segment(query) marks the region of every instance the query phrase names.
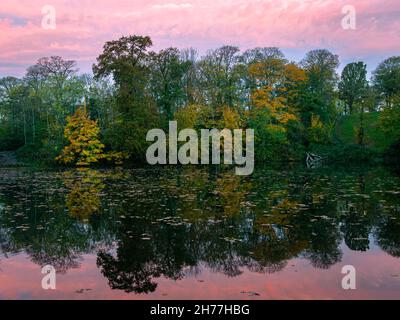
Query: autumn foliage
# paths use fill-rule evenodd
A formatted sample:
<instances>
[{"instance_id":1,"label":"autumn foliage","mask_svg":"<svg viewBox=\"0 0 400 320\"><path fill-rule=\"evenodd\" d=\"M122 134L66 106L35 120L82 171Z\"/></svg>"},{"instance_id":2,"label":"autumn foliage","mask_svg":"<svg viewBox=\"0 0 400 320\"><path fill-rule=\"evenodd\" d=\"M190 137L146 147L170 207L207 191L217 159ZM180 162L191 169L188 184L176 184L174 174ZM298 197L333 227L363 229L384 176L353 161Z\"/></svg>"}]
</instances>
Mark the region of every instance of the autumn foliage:
<instances>
[{"instance_id":1,"label":"autumn foliage","mask_svg":"<svg viewBox=\"0 0 400 320\"><path fill-rule=\"evenodd\" d=\"M195 49L166 48L158 52L151 51L152 41L148 36L129 35L105 43L103 50L93 66L93 76L78 74L76 62L55 56L42 58L27 70L26 76L22 79L11 77L0 78L0 150L18 150L19 156L33 162L37 160L50 163L55 159L62 164L86 166L109 160L119 164L129 155L131 162L144 162L147 146L146 133L153 128L167 129L169 120L177 120L179 129L192 128L196 130L215 128L251 128L255 130L255 145L257 162L296 160L304 159L306 152L319 150L341 142L335 138L337 124L345 114L359 115L357 130L360 144L364 144L364 112L381 112L381 124L375 128L385 135L387 130L397 138L400 98L400 57L392 57L382 62L373 73L371 81L367 81L367 65L362 62L353 62L345 66L340 78L338 72L339 56L325 49L310 50L300 62L288 61L278 47L258 47L241 52L238 47L228 45L209 51L201 58ZM84 108L76 111L76 101L86 97L91 119ZM68 144L63 149L66 138Z\"/></svg>"},{"instance_id":2,"label":"autumn foliage","mask_svg":"<svg viewBox=\"0 0 400 320\"><path fill-rule=\"evenodd\" d=\"M103 151L105 146L101 142L99 139L100 130L97 121L89 119L86 108L83 107L76 110L75 115L67 117L67 123L64 132L64 137L68 140L69 145L65 146L61 154L55 159L58 161L65 164L75 164L79 166L86 166L98 162L105 157Z\"/></svg>"}]
</instances>

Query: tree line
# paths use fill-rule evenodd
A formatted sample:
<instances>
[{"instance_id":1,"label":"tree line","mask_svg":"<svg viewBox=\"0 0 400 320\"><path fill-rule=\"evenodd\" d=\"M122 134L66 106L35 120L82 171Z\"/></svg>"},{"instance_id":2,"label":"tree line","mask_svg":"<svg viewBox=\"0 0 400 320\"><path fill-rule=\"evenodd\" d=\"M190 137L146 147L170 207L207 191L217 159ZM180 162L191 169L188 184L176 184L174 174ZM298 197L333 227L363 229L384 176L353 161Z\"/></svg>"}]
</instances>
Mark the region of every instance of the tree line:
<instances>
[{"instance_id":1,"label":"tree line","mask_svg":"<svg viewBox=\"0 0 400 320\"><path fill-rule=\"evenodd\" d=\"M197 51L192 48L181 50L169 48L156 52L151 50L152 40L148 37L134 35L107 42L93 67L93 74L79 74L76 62L56 56L40 58L35 65L28 68L23 78L7 77L0 78L0 150L18 150L19 155L28 159L38 159L51 162L60 154L68 138L63 135L68 116L72 116L84 103L88 118L95 120L98 126L101 143L107 151L121 152L133 161L143 160L148 144L145 139L147 131L153 128L167 128L169 120L177 120L180 128L254 128L256 137L256 157L259 161L300 159L305 151L317 145L331 145L334 141L334 127L339 116L346 114L360 114L361 120L364 112L382 111L381 128L394 134L400 140L400 57L391 57L379 64L369 82L367 78L367 65L363 62L349 63L338 75L339 57L325 49L312 50L299 62L288 61L280 49L273 47L255 48L242 52L236 46L224 46L211 51L200 57ZM359 130L359 143L363 144L362 120Z\"/></svg>"}]
</instances>

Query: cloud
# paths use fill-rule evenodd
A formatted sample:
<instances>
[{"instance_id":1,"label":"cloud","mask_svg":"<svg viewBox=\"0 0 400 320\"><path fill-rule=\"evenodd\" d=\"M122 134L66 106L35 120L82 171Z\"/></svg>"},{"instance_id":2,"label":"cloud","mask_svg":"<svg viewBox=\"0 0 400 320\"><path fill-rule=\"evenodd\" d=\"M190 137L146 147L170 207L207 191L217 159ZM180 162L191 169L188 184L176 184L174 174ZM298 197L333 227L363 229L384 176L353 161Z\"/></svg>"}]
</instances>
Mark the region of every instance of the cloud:
<instances>
[{"instance_id":1,"label":"cloud","mask_svg":"<svg viewBox=\"0 0 400 320\"><path fill-rule=\"evenodd\" d=\"M180 4L174 3L167 3L165 4L158 4L152 5L152 8L157 9L157 10L160 9L174 10L189 9L193 8L193 5L189 3L178 3Z\"/></svg>"},{"instance_id":2,"label":"cloud","mask_svg":"<svg viewBox=\"0 0 400 320\"><path fill-rule=\"evenodd\" d=\"M374 63L398 52L400 45L400 4L398 0L352 0L357 16L357 30L343 30L341 26L343 6L348 4L347 0L187 0L180 1L144 0L98 0L94 3L90 0L52 0L51 4L56 8L56 30L45 30L41 28L43 2L38 0L22 0L17 3L13 0L1 0L0 14L0 75L9 74L22 75L26 67L34 63L39 57L57 54L69 59L76 59L84 72L90 71L88 61L94 61L101 51L104 42L130 34L148 35L152 37L155 50L171 46L182 48L190 46L197 48L203 53L212 48L226 44L236 45L243 49L258 46L277 46L288 52L291 58L300 60L307 50L323 47L339 54L344 62L362 58Z\"/></svg>"}]
</instances>

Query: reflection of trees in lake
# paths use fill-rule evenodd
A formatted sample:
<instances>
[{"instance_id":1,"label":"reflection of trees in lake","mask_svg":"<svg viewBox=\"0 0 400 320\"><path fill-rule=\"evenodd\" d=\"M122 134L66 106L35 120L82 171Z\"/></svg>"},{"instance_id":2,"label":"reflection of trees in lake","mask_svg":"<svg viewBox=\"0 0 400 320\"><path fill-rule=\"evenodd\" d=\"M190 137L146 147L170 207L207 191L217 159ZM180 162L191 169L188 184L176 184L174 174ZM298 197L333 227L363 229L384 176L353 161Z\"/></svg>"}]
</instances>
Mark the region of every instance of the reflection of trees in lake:
<instances>
[{"instance_id":1,"label":"reflection of trees in lake","mask_svg":"<svg viewBox=\"0 0 400 320\"><path fill-rule=\"evenodd\" d=\"M371 231L371 224L370 217L366 215L364 210L362 207L356 206L350 203L347 203L346 213L343 216L343 224L340 231L344 234L344 239L347 246L351 249L357 251L367 251L369 248L369 235Z\"/></svg>"},{"instance_id":2,"label":"reflection of trees in lake","mask_svg":"<svg viewBox=\"0 0 400 320\"><path fill-rule=\"evenodd\" d=\"M98 212L101 204L100 201L100 194L105 186L103 182L104 174L98 171L87 168L81 168L74 171L65 171L63 174L63 179L65 184L68 189L68 193L66 196L66 205L71 216L83 221L88 220L94 213ZM75 175L77 171L79 174Z\"/></svg>"},{"instance_id":3,"label":"reflection of trees in lake","mask_svg":"<svg viewBox=\"0 0 400 320\"><path fill-rule=\"evenodd\" d=\"M37 264L52 264L62 271L79 266L80 256L85 253L98 253L97 264L112 288L139 293L153 292L157 287L157 278L165 277L177 280L204 266L232 277L240 275L245 268L255 272L277 272L283 269L291 258L306 257L316 268L328 268L342 259L341 245L343 241L351 250L364 251L369 247L368 237L372 233L383 250L394 256L400 256L399 198L395 195L400 186L398 179L389 181L381 170L364 173L318 171L313 172L258 169L252 177L238 177L227 171L211 171L189 167L190 168L113 171L99 170L70 171L59 173L25 173L0 185L0 202L6 204L0 218L0 246L5 253L25 250Z\"/></svg>"},{"instance_id":4,"label":"reflection of trees in lake","mask_svg":"<svg viewBox=\"0 0 400 320\"><path fill-rule=\"evenodd\" d=\"M104 226L96 225L96 220L90 225L84 225L67 214L65 208L65 199L68 191L65 187L62 174L55 173L31 172L27 171L13 175L13 180L8 180L4 176L0 188L0 197L4 197L6 205L4 211L0 216L0 245L3 252L10 253L16 253L23 250L32 257L32 261L42 266L49 264L53 265L58 272L64 272L69 269L79 267L82 254L92 252L96 247L96 241L100 239L98 233L104 234ZM109 243L107 237L101 237L105 244Z\"/></svg>"},{"instance_id":5,"label":"reflection of trees in lake","mask_svg":"<svg viewBox=\"0 0 400 320\"><path fill-rule=\"evenodd\" d=\"M192 257L190 251L190 247L185 241L185 234L183 228L163 227L157 233L154 226L152 229L147 228L145 223L134 221L127 219L126 223L122 224L119 233L118 247L115 256L113 254L103 250L98 253L97 263L104 275L108 278L110 286L116 289L120 289L130 292L146 293L154 291L157 285L152 278L157 278L163 276L177 280L183 277L182 269L184 266L195 265L196 261ZM150 240L142 240L149 236ZM135 223L134 227L130 223Z\"/></svg>"},{"instance_id":6,"label":"reflection of trees in lake","mask_svg":"<svg viewBox=\"0 0 400 320\"><path fill-rule=\"evenodd\" d=\"M387 212L384 213L379 217L376 228L374 230L374 235L377 242L380 247L386 252L391 255L395 257L400 257L400 206L398 205Z\"/></svg>"},{"instance_id":7,"label":"reflection of trees in lake","mask_svg":"<svg viewBox=\"0 0 400 320\"><path fill-rule=\"evenodd\" d=\"M347 246L351 249L357 251L365 251L369 249L369 235L371 231L371 226L373 222L373 217L376 216L375 208L366 198L365 191L366 193L365 177L361 174L354 183L354 187L357 194L358 201L354 201L350 198L341 201L341 205L340 210L342 210L343 223L341 229L341 230L344 235L344 239Z\"/></svg>"}]
</instances>

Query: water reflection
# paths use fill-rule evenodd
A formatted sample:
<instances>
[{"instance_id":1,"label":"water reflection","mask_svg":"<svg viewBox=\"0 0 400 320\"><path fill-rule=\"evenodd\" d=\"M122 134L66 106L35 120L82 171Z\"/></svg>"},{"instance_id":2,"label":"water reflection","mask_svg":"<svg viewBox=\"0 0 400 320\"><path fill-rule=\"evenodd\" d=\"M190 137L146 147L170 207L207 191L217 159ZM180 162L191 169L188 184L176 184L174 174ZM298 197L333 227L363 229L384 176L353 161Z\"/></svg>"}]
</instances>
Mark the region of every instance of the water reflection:
<instances>
[{"instance_id":1,"label":"water reflection","mask_svg":"<svg viewBox=\"0 0 400 320\"><path fill-rule=\"evenodd\" d=\"M400 257L400 179L381 168L346 171L332 168L280 170L258 168L251 177L240 177L227 170L222 170L187 167L183 168L161 168L122 170L70 170L62 172L38 172L26 170L0 170L0 249L6 257L19 252L25 252L33 262L41 266L48 264L55 266L58 272L66 272L72 268L79 268L84 254L96 255L98 268L107 279L111 288L136 293L150 293L157 290L157 279L162 277L177 280L199 274L205 269L232 277L240 277L244 270L259 273L275 273L283 270L292 258L307 258L313 268L328 269L343 259L343 243L354 252L367 252L374 241L383 251L394 257Z\"/></svg>"},{"instance_id":2,"label":"water reflection","mask_svg":"<svg viewBox=\"0 0 400 320\"><path fill-rule=\"evenodd\" d=\"M63 179L68 190L68 194L66 196L66 206L70 216L74 217L82 221L87 221L91 216L99 211L101 203L100 202L100 195L105 186L103 182L104 176L97 171L86 168L77 169L77 172L71 171L66 171L63 175Z\"/></svg>"}]
</instances>

